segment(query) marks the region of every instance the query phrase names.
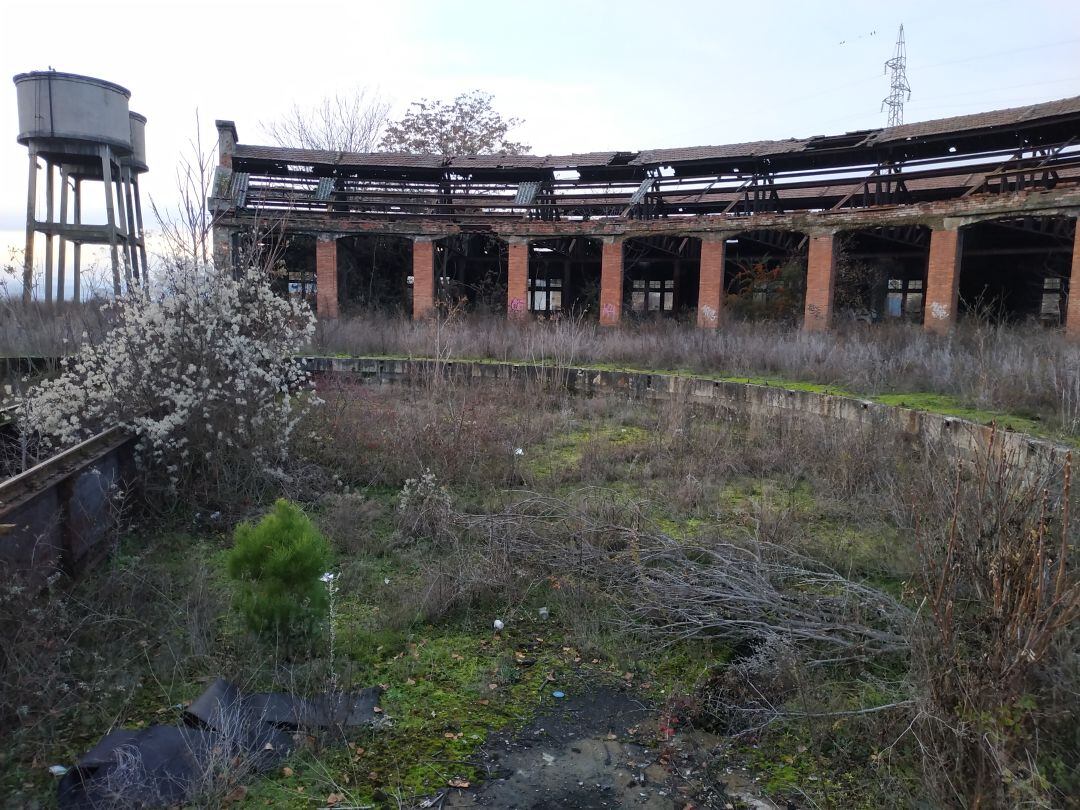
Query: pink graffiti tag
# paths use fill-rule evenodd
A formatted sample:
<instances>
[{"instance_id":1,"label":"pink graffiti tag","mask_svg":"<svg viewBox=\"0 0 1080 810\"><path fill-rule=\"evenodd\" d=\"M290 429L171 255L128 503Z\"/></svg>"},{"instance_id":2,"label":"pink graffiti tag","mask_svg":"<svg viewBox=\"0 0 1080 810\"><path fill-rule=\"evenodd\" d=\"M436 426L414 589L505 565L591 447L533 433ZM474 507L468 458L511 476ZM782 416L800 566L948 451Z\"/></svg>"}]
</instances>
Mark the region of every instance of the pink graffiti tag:
<instances>
[{"instance_id":1,"label":"pink graffiti tag","mask_svg":"<svg viewBox=\"0 0 1080 810\"><path fill-rule=\"evenodd\" d=\"M519 313L525 311L525 300L518 298L513 298L510 302L509 308L511 312Z\"/></svg>"}]
</instances>

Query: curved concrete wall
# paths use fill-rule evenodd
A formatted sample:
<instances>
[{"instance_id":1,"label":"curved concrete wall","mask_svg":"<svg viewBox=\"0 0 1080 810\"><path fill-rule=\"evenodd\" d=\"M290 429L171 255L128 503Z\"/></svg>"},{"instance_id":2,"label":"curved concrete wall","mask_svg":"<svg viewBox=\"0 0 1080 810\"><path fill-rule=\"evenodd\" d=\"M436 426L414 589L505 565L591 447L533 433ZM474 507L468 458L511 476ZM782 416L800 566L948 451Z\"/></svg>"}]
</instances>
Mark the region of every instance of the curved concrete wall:
<instances>
[{"instance_id":1,"label":"curved concrete wall","mask_svg":"<svg viewBox=\"0 0 1080 810\"><path fill-rule=\"evenodd\" d=\"M558 367L516 363L358 358L305 357L301 360L311 372L354 374L373 381L411 383L442 374L465 380L544 380L563 384L572 392L587 395L615 395L637 400L665 400L685 395L689 401L725 408L734 416L750 419L774 418L782 414L816 418L829 423L879 426L930 443L938 444L963 458L975 458L992 444L1020 464L1035 470L1061 466L1072 448L1025 434L1001 430L959 418L882 404L855 398L785 388L664 373L607 371L576 367Z\"/></svg>"}]
</instances>

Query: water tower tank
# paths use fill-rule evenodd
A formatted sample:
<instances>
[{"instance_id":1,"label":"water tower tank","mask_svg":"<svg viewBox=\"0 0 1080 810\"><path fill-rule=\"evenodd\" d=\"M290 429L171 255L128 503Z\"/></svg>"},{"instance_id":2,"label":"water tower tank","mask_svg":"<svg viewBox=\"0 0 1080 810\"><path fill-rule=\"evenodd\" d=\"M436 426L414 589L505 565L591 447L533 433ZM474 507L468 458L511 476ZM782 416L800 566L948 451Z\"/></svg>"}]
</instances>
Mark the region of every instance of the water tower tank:
<instances>
[{"instance_id":1,"label":"water tower tank","mask_svg":"<svg viewBox=\"0 0 1080 810\"><path fill-rule=\"evenodd\" d=\"M131 92L117 84L92 77L52 71L36 71L15 76L19 121L18 141L24 145L38 140L83 142L89 144L107 144L119 154L127 155L131 150L132 123L129 118L128 102Z\"/></svg>"},{"instance_id":2,"label":"water tower tank","mask_svg":"<svg viewBox=\"0 0 1080 810\"><path fill-rule=\"evenodd\" d=\"M145 116L135 112L129 112L130 128L131 155L125 160L126 164L130 166L138 173L147 172L148 168L146 152L145 129L147 120Z\"/></svg>"}]
</instances>

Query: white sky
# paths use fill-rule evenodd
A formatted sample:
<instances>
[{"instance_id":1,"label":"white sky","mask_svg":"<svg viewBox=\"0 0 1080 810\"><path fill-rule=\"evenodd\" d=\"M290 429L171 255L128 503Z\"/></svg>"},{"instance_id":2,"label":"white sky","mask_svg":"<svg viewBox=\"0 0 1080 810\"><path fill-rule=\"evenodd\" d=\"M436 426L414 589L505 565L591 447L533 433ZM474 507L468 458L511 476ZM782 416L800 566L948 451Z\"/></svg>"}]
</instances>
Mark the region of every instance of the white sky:
<instances>
[{"instance_id":1,"label":"white sky","mask_svg":"<svg viewBox=\"0 0 1080 810\"><path fill-rule=\"evenodd\" d=\"M292 106L359 85L376 88L402 108L419 97L446 98L473 88L493 92L500 112L526 119L514 136L540 153L678 146L833 133L885 124L881 101L889 90L882 64L892 53L897 27L905 23L911 96L904 120L914 121L1080 95L1080 4L1072 0L986 0L982 2L900 2L764 0L743 3L639 0L490 0L363 2L253 0L104 2L3 0L0 13L0 110L0 264L12 246L21 248L25 214L26 150L15 141L17 122L13 74L50 67L111 80L132 90L131 109L146 115L150 170L143 191L166 205L174 197L176 157L194 135L197 110L207 143L214 142L213 119L235 119L242 143L266 142L258 126Z\"/></svg>"}]
</instances>

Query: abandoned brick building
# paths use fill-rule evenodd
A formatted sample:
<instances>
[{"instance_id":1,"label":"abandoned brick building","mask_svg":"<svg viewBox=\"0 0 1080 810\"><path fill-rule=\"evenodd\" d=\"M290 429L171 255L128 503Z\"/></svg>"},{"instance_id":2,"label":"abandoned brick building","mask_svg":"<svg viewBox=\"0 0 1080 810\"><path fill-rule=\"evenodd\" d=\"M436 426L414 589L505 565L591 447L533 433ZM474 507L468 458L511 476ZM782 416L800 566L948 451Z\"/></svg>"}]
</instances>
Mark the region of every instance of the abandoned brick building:
<instances>
[{"instance_id":1,"label":"abandoned brick building","mask_svg":"<svg viewBox=\"0 0 1080 810\"><path fill-rule=\"evenodd\" d=\"M737 144L558 156L355 154L240 144L233 121L217 121L220 158L211 206L215 216L215 259L224 267L253 245L272 240L285 272L277 281L295 294L310 296L324 318L369 307L390 307L419 319L441 305L504 311L516 317L581 313L609 326L629 317L684 315L703 327L715 327L736 304L746 311L783 295L806 329L823 329L840 316L867 320L908 319L943 332L967 311L984 310L1009 320L1038 320L1080 335L1080 184L1080 97L1023 107L835 135Z\"/></svg>"}]
</instances>

